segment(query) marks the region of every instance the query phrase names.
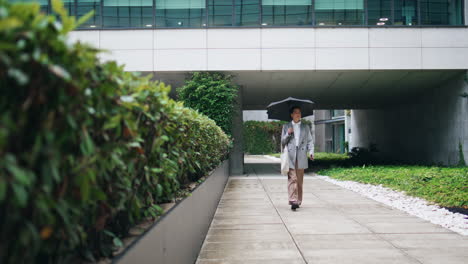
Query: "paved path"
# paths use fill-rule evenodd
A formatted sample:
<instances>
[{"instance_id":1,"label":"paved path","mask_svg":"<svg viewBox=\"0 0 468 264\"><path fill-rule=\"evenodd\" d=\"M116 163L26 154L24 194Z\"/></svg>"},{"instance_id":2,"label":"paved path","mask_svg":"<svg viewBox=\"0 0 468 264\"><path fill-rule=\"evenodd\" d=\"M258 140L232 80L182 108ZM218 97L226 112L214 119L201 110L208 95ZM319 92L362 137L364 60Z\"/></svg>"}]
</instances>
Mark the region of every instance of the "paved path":
<instances>
[{"instance_id":1,"label":"paved path","mask_svg":"<svg viewBox=\"0 0 468 264\"><path fill-rule=\"evenodd\" d=\"M362 264L411 263L468 263L468 238L419 218L367 198L349 190L311 176L306 176L304 180L304 195L302 207L292 212L287 202L286 178L279 174L279 166L266 159L249 157L246 166L247 175L230 178L220 202L196 264L257 264L335 263L339 264L354 263Z\"/></svg>"}]
</instances>

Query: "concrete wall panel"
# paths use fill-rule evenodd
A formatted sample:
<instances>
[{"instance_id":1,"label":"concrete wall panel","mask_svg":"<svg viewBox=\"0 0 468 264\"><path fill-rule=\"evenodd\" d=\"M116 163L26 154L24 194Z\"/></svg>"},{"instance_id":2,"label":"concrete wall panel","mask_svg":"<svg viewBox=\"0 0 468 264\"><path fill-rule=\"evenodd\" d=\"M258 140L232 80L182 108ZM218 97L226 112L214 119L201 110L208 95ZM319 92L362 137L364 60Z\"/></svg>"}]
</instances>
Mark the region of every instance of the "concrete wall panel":
<instances>
[{"instance_id":1,"label":"concrete wall panel","mask_svg":"<svg viewBox=\"0 0 468 264\"><path fill-rule=\"evenodd\" d=\"M422 68L425 69L468 69L468 47L466 48L422 48Z\"/></svg>"},{"instance_id":2,"label":"concrete wall panel","mask_svg":"<svg viewBox=\"0 0 468 264\"><path fill-rule=\"evenodd\" d=\"M133 66L125 70L160 71L235 70L348 70L365 69L373 70L396 69L468 69L468 28L295 28L267 28L263 29L253 28L235 29L185 29L77 31L70 34L70 41L82 40L99 48L114 50L185 50L185 52L154 52L173 61L166 61L169 65L162 65L163 61L157 62L159 56L153 56L154 62L150 64L145 62L140 66L134 65L133 58L124 56L116 57L117 61ZM204 53L196 50L204 50L206 55L204 60L199 56ZM188 63L178 63L186 59ZM199 63L194 63L194 57Z\"/></svg>"},{"instance_id":3,"label":"concrete wall panel","mask_svg":"<svg viewBox=\"0 0 468 264\"><path fill-rule=\"evenodd\" d=\"M368 47L368 28L352 28L354 29L346 28L316 28L316 47L327 47L325 48L334 47L347 47L345 48L356 47L360 48L364 47Z\"/></svg>"},{"instance_id":4,"label":"concrete wall panel","mask_svg":"<svg viewBox=\"0 0 468 264\"><path fill-rule=\"evenodd\" d=\"M207 46L210 49L220 49L233 48L237 49L242 48L260 48L261 46L260 29L210 29L207 33L207 37L208 41Z\"/></svg>"},{"instance_id":5,"label":"concrete wall panel","mask_svg":"<svg viewBox=\"0 0 468 264\"><path fill-rule=\"evenodd\" d=\"M468 28L445 28L442 30L434 28L421 28L422 43L422 47L425 48L425 47L434 48L440 47L445 48L468 47Z\"/></svg>"},{"instance_id":6,"label":"concrete wall panel","mask_svg":"<svg viewBox=\"0 0 468 264\"><path fill-rule=\"evenodd\" d=\"M421 69L421 48L370 48L370 68L373 69Z\"/></svg>"},{"instance_id":7,"label":"concrete wall panel","mask_svg":"<svg viewBox=\"0 0 468 264\"><path fill-rule=\"evenodd\" d=\"M261 42L262 48L315 48L315 28L308 28L300 29L302 28L295 29L283 28L275 29L271 28L271 29L266 28L261 30Z\"/></svg>"},{"instance_id":8,"label":"concrete wall panel","mask_svg":"<svg viewBox=\"0 0 468 264\"><path fill-rule=\"evenodd\" d=\"M205 49L169 49L165 50L156 50L154 56L154 71L187 71L198 70L203 71L207 70L207 58L206 60L207 52Z\"/></svg>"},{"instance_id":9,"label":"concrete wall panel","mask_svg":"<svg viewBox=\"0 0 468 264\"><path fill-rule=\"evenodd\" d=\"M369 69L369 56L367 48L316 48L316 69L326 70L339 69Z\"/></svg>"},{"instance_id":10,"label":"concrete wall panel","mask_svg":"<svg viewBox=\"0 0 468 264\"><path fill-rule=\"evenodd\" d=\"M179 30L171 29L166 30L155 30L154 38L154 49L207 49L207 35L206 30L193 29L177 29Z\"/></svg>"},{"instance_id":11,"label":"concrete wall panel","mask_svg":"<svg viewBox=\"0 0 468 264\"><path fill-rule=\"evenodd\" d=\"M421 29L417 28L369 28L369 48L378 47L396 48L399 47L403 48L414 47L421 47Z\"/></svg>"},{"instance_id":12,"label":"concrete wall panel","mask_svg":"<svg viewBox=\"0 0 468 264\"><path fill-rule=\"evenodd\" d=\"M99 57L105 61L110 60L114 60L121 64L125 64L124 70L129 71L145 71L153 67L153 50L111 50L113 51L101 53Z\"/></svg>"},{"instance_id":13,"label":"concrete wall panel","mask_svg":"<svg viewBox=\"0 0 468 264\"><path fill-rule=\"evenodd\" d=\"M262 70L315 70L315 49L311 48L307 49L262 49L261 64Z\"/></svg>"},{"instance_id":14,"label":"concrete wall panel","mask_svg":"<svg viewBox=\"0 0 468 264\"><path fill-rule=\"evenodd\" d=\"M147 49L149 50L153 49L153 37L154 31L150 30L128 30L124 31L118 30L103 30L100 34L100 48L104 49L113 50L143 50Z\"/></svg>"},{"instance_id":15,"label":"concrete wall panel","mask_svg":"<svg viewBox=\"0 0 468 264\"><path fill-rule=\"evenodd\" d=\"M234 70L238 69L251 70L261 70L261 56L260 49L208 49L208 70Z\"/></svg>"},{"instance_id":16,"label":"concrete wall panel","mask_svg":"<svg viewBox=\"0 0 468 264\"><path fill-rule=\"evenodd\" d=\"M97 31L93 30L94 31L73 31L69 33L68 38L69 36L69 41L72 43L79 41L91 45L95 47L100 47L100 35L101 31Z\"/></svg>"}]
</instances>

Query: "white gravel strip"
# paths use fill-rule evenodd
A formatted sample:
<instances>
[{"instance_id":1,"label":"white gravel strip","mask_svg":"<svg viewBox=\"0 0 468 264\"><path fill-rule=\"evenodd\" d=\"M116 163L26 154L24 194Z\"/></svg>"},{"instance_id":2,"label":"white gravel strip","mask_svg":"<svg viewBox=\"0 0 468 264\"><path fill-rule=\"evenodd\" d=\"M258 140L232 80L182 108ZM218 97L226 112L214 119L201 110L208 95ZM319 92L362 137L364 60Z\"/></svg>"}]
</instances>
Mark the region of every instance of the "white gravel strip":
<instances>
[{"instance_id":1,"label":"white gravel strip","mask_svg":"<svg viewBox=\"0 0 468 264\"><path fill-rule=\"evenodd\" d=\"M440 225L462 235L467 236L468 234L468 217L463 214L450 212L446 209L439 206L431 204L427 201L423 199L406 195L404 192L397 191L378 185L365 184L352 181L344 181L333 179L328 176L315 176L318 178L353 191L377 201L406 212L413 215L429 221L434 224Z\"/></svg>"}]
</instances>

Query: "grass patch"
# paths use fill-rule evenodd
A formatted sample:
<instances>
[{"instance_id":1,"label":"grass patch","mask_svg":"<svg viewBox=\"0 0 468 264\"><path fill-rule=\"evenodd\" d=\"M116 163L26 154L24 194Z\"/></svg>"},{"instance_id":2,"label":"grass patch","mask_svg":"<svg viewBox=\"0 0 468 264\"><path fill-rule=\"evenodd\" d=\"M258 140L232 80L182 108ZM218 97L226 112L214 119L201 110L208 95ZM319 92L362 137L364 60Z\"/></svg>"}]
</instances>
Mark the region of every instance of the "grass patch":
<instances>
[{"instance_id":1,"label":"grass patch","mask_svg":"<svg viewBox=\"0 0 468 264\"><path fill-rule=\"evenodd\" d=\"M349 157L345 154L328 153L322 152L316 152L315 155L315 160L318 161L332 161L334 162L341 161L349 159ZM268 155L280 158L281 153L270 153Z\"/></svg>"},{"instance_id":2,"label":"grass patch","mask_svg":"<svg viewBox=\"0 0 468 264\"><path fill-rule=\"evenodd\" d=\"M388 161L377 160L367 161L363 165L363 160L358 158L353 158L345 154L326 153L322 152L316 152L314 161L309 161L309 168L305 171L310 172L315 172L320 175L326 175L336 179L353 181L376 185L381 185L395 190L402 191L409 195L422 198L428 201L444 207L468 209L468 166L451 167L411 165ZM268 154L276 157L280 157L280 153Z\"/></svg>"},{"instance_id":3,"label":"grass patch","mask_svg":"<svg viewBox=\"0 0 468 264\"><path fill-rule=\"evenodd\" d=\"M275 157L280 158L281 153L269 153L271 154L267 154L267 155Z\"/></svg>"},{"instance_id":4,"label":"grass patch","mask_svg":"<svg viewBox=\"0 0 468 264\"><path fill-rule=\"evenodd\" d=\"M347 180L377 185L381 184L392 189L406 192L409 195L419 197L445 207L460 207L468 210L468 167L450 167L428 166L390 165L373 165L369 166L345 168L338 167L318 170L317 174L326 175L339 180Z\"/></svg>"}]
</instances>

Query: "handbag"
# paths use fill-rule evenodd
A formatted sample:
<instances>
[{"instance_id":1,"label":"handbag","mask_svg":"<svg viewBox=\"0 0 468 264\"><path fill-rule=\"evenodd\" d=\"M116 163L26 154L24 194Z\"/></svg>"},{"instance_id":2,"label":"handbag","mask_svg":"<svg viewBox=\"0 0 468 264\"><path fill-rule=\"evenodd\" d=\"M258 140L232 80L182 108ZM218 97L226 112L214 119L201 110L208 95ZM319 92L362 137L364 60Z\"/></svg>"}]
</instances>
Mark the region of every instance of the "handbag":
<instances>
[{"instance_id":1,"label":"handbag","mask_svg":"<svg viewBox=\"0 0 468 264\"><path fill-rule=\"evenodd\" d=\"M284 150L282 148L281 157L281 174L284 175L288 175L289 169L289 155L287 145L285 145Z\"/></svg>"}]
</instances>

